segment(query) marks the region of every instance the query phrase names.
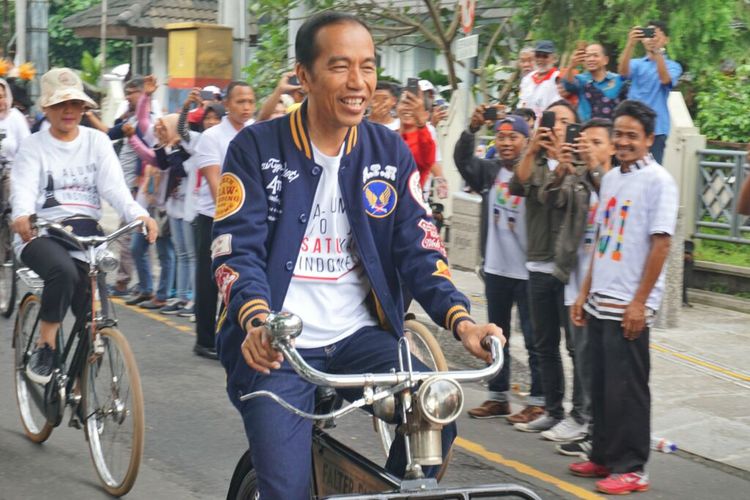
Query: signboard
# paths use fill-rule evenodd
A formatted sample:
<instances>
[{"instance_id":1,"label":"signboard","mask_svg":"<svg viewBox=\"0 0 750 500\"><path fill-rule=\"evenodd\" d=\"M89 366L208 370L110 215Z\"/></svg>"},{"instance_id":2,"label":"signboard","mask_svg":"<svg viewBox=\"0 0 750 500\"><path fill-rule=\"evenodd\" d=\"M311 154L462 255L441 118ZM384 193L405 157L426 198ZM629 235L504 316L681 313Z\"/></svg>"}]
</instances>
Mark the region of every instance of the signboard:
<instances>
[{"instance_id":1,"label":"signboard","mask_svg":"<svg viewBox=\"0 0 750 500\"><path fill-rule=\"evenodd\" d=\"M476 0L460 0L459 3L461 22L462 29L465 34L468 35L470 34L472 30L475 17Z\"/></svg>"},{"instance_id":2,"label":"signboard","mask_svg":"<svg viewBox=\"0 0 750 500\"><path fill-rule=\"evenodd\" d=\"M457 40L455 54L456 60L467 60L478 56L478 35L473 35L466 37Z\"/></svg>"}]
</instances>

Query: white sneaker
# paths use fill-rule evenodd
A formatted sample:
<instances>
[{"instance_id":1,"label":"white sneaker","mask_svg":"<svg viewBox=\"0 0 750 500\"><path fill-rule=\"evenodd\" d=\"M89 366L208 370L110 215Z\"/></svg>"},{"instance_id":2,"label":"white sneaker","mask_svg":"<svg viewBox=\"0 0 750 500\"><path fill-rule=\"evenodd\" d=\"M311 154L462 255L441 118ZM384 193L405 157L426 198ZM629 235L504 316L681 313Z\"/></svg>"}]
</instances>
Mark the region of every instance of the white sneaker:
<instances>
[{"instance_id":1,"label":"white sneaker","mask_svg":"<svg viewBox=\"0 0 750 500\"><path fill-rule=\"evenodd\" d=\"M540 417L528 423L518 423L514 424L514 429L524 432L535 433L549 430L561 421L546 414L545 414Z\"/></svg>"},{"instance_id":2,"label":"white sneaker","mask_svg":"<svg viewBox=\"0 0 750 500\"><path fill-rule=\"evenodd\" d=\"M541 436L547 440L559 442L568 442L577 440L582 438L586 435L588 426L585 424L579 424L571 417L569 416L556 425L550 429L541 433Z\"/></svg>"}]
</instances>

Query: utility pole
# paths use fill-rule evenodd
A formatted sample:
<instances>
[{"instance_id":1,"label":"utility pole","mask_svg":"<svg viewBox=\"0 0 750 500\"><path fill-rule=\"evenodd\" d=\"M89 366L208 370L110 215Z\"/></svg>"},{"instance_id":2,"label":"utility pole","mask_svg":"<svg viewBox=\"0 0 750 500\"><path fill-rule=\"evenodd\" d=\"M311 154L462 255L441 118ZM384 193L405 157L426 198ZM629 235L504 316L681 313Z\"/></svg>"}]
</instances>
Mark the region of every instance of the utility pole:
<instances>
[{"instance_id":1,"label":"utility pole","mask_svg":"<svg viewBox=\"0 0 750 500\"><path fill-rule=\"evenodd\" d=\"M102 0L101 9L100 41L100 51L101 71L101 75L105 74L106 63L106 59L107 53L106 54L107 42L107 16L108 0Z\"/></svg>"},{"instance_id":2,"label":"utility pole","mask_svg":"<svg viewBox=\"0 0 750 500\"><path fill-rule=\"evenodd\" d=\"M26 61L26 49L27 15L27 4L26 0L16 0L15 21L16 27L15 31L16 39L16 48L14 64L19 65Z\"/></svg>"},{"instance_id":3,"label":"utility pole","mask_svg":"<svg viewBox=\"0 0 750 500\"><path fill-rule=\"evenodd\" d=\"M296 6L291 9L288 16L288 46L287 55L289 64L293 64L296 58L295 47L295 41L298 30L304 22L307 11L306 6L304 2L299 2Z\"/></svg>"},{"instance_id":4,"label":"utility pole","mask_svg":"<svg viewBox=\"0 0 750 500\"><path fill-rule=\"evenodd\" d=\"M237 79L241 77L242 69L247 63L248 43L247 23L248 15L248 9L247 0L219 0L218 7L218 24L231 27L233 30L233 65L232 78Z\"/></svg>"},{"instance_id":5,"label":"utility pole","mask_svg":"<svg viewBox=\"0 0 750 500\"><path fill-rule=\"evenodd\" d=\"M41 75L47 72L49 68L49 49L48 22L49 4L48 0L29 0L28 9L28 28L29 60L33 62L38 74ZM39 80L35 78L32 82L31 98L34 102L39 95Z\"/></svg>"}]
</instances>

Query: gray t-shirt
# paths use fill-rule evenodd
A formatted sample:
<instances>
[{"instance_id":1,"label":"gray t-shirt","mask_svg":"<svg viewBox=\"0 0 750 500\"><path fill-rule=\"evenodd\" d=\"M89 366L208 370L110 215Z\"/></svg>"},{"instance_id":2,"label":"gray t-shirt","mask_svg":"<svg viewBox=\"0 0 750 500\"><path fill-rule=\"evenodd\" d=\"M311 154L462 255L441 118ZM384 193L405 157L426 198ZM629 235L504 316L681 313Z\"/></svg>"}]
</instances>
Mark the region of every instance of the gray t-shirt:
<instances>
[{"instance_id":1,"label":"gray t-shirt","mask_svg":"<svg viewBox=\"0 0 750 500\"><path fill-rule=\"evenodd\" d=\"M136 152L132 147L126 137L124 138L122 144L118 157L125 179L127 186L132 189L137 187L137 172L139 161L140 161ZM137 125L135 117L131 117L126 122L136 127Z\"/></svg>"}]
</instances>

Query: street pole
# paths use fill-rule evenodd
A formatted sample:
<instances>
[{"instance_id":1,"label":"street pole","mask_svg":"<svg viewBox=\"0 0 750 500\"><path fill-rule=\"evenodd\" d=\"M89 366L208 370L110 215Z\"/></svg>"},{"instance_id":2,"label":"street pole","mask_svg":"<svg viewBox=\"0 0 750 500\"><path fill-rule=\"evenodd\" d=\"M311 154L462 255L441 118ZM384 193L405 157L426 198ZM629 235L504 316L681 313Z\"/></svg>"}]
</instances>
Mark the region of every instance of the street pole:
<instances>
[{"instance_id":1,"label":"street pole","mask_svg":"<svg viewBox=\"0 0 750 500\"><path fill-rule=\"evenodd\" d=\"M287 55L289 64L293 64L296 58L295 43L297 32L304 22L304 18L307 14L307 10L304 2L299 2L295 7L290 10L288 17L288 46Z\"/></svg>"},{"instance_id":2,"label":"street pole","mask_svg":"<svg viewBox=\"0 0 750 500\"><path fill-rule=\"evenodd\" d=\"M33 62L38 74L41 75L47 72L49 68L48 33L48 18L49 4L47 0L29 0L29 26L28 30L29 42L29 60ZM31 98L34 103L39 95L39 80L35 78L32 82Z\"/></svg>"},{"instance_id":3,"label":"street pole","mask_svg":"<svg viewBox=\"0 0 750 500\"><path fill-rule=\"evenodd\" d=\"M219 0L218 9L218 24L231 27L233 30L233 68L232 75L233 79L237 79L241 77L242 69L248 62L247 58L248 46L247 25L248 9L247 0Z\"/></svg>"},{"instance_id":4,"label":"street pole","mask_svg":"<svg viewBox=\"0 0 750 500\"><path fill-rule=\"evenodd\" d=\"M15 65L19 65L26 61L26 49L27 15L26 16L27 9L26 0L16 0L15 20L16 48L14 63Z\"/></svg>"},{"instance_id":5,"label":"street pole","mask_svg":"<svg viewBox=\"0 0 750 500\"><path fill-rule=\"evenodd\" d=\"M101 9L100 43L100 50L101 72L102 76L104 74L106 66L106 52L107 30L107 16L108 0L102 0Z\"/></svg>"}]
</instances>

